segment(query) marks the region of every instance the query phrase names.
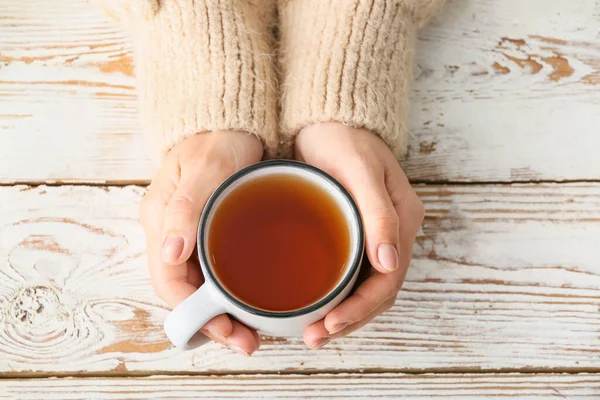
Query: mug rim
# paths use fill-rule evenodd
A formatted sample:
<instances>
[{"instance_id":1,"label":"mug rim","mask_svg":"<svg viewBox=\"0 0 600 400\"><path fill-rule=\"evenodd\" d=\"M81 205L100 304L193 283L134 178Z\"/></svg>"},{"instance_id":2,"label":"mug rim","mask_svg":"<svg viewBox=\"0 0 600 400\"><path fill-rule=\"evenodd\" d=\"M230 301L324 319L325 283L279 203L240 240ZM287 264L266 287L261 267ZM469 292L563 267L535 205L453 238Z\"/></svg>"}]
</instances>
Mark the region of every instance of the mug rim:
<instances>
[{"instance_id":1,"label":"mug rim","mask_svg":"<svg viewBox=\"0 0 600 400\"><path fill-rule=\"evenodd\" d=\"M205 282L210 281L218 291L229 301L239 308L253 315L274 318L289 318L309 314L325 306L335 299L350 283L352 279L359 269L364 255L364 231L362 219L359 209L349 192L332 176L318 168L302 162L287 160L270 160L253 164L238 171L230 176L218 186L209 198L202 212L198 229L197 239L198 243L198 255L201 268L204 274ZM303 169L315 174L324 179L334 186L348 202L353 214L351 217L356 225L358 236L355 250L350 263L343 279L325 296L310 305L292 311L270 311L254 307L240 300L226 289L221 283L210 265L205 247L205 239L208 233L207 231L208 217L216 202L224 191L241 178L256 170L277 166L283 166Z\"/></svg>"}]
</instances>

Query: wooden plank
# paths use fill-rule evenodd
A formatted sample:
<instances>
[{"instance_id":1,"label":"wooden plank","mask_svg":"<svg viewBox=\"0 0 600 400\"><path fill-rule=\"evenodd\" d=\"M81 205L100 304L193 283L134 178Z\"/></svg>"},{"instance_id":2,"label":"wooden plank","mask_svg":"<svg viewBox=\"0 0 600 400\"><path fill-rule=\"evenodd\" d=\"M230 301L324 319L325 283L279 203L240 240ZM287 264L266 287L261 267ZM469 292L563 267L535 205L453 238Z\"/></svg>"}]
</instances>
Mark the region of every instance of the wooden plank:
<instances>
[{"instance_id":1,"label":"wooden plank","mask_svg":"<svg viewBox=\"0 0 600 400\"><path fill-rule=\"evenodd\" d=\"M597 111L600 101L600 46L596 43L600 32L598 0L572 1L467 0L450 2L419 36L416 55L416 83L414 87L410 128L412 136L408 158L403 164L412 180L496 181L598 179L600 160L590 149L600 148L600 138L595 129L600 123L600 115ZM101 182L145 181L150 178L152 169L138 125L130 47L119 27L85 2L77 0L4 0L0 16L0 182L27 181L68 181Z\"/></svg>"},{"instance_id":2,"label":"wooden plank","mask_svg":"<svg viewBox=\"0 0 600 400\"><path fill-rule=\"evenodd\" d=\"M587 149L598 148L600 138L597 129L600 115L597 111L600 104L600 46L597 39L600 35L600 2L596 0L573 1L563 0L549 2L542 0L518 1L471 0L450 2L421 34L416 49L416 79L410 128L414 136L405 168L411 179L426 181L446 180L455 181L517 181L595 179L599 177L600 159Z\"/></svg>"},{"instance_id":3,"label":"wooden plank","mask_svg":"<svg viewBox=\"0 0 600 400\"><path fill-rule=\"evenodd\" d=\"M369 371L452 371L461 372L504 369L541 372L538 369L600 370L600 255L598 248L600 233L600 184L567 184L561 185L433 186L417 187L428 213L414 250L414 261L406 283L393 308L364 329L317 352L307 350L301 341L266 338L260 351L251 358L243 358L212 343L192 353L172 349L161 330L167 307L153 295L145 265L143 233L137 221L137 205L145 189L137 187L108 188L77 186L47 187L0 187L0 363L0 374L43 374L88 372L114 374L155 371L223 373L229 371L345 371L357 369Z\"/></svg>"},{"instance_id":4,"label":"wooden plank","mask_svg":"<svg viewBox=\"0 0 600 400\"><path fill-rule=\"evenodd\" d=\"M151 169L143 138L138 128L137 105L130 44L119 27L88 2L75 0L56 2L41 0L7 0L0 11L0 165L3 181L62 181L66 180L95 182L149 179Z\"/></svg>"},{"instance_id":5,"label":"wooden plank","mask_svg":"<svg viewBox=\"0 0 600 400\"><path fill-rule=\"evenodd\" d=\"M308 399L323 398L334 399L397 398L408 399L516 399L596 399L600 397L600 374L554 374L432 375L428 374L420 375L384 374L371 375L342 374L338 375L269 375L207 376L156 376L145 378L60 378L24 380L0 380L0 399L59 399L63 400L99 398L104 399L164 399L169 398L186 399L190 398L223 399L249 399L265 398L288 399Z\"/></svg>"}]
</instances>

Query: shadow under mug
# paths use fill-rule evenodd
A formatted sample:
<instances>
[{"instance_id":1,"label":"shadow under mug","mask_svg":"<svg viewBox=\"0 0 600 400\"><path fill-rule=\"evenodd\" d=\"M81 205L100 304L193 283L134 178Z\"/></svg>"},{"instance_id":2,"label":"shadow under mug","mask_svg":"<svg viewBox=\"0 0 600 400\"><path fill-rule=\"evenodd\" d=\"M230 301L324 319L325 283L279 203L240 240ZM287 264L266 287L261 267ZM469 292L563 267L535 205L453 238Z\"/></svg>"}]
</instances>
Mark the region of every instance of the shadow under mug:
<instances>
[{"instance_id":1,"label":"shadow under mug","mask_svg":"<svg viewBox=\"0 0 600 400\"><path fill-rule=\"evenodd\" d=\"M200 346L208 341L206 337L198 333L200 328L215 316L226 313L247 326L267 336L290 337L300 337L308 326L324 317L350 293L358 276L364 252L364 238L363 227L359 211L353 199L343 186L325 172L306 164L292 161L277 160L258 163L245 168L232 175L219 186L208 200L201 216L198 232L198 249L200 265L206 282L195 292L176 307L167 317L164 324L165 333L176 347L190 349ZM208 253L208 237L210 226L216 211L224 198L239 186L252 180L269 175L287 175L305 179L328 193L344 214L350 234L350 248L345 269L334 287L314 303L296 310L279 312L259 309L245 303L225 288L214 273Z\"/></svg>"}]
</instances>

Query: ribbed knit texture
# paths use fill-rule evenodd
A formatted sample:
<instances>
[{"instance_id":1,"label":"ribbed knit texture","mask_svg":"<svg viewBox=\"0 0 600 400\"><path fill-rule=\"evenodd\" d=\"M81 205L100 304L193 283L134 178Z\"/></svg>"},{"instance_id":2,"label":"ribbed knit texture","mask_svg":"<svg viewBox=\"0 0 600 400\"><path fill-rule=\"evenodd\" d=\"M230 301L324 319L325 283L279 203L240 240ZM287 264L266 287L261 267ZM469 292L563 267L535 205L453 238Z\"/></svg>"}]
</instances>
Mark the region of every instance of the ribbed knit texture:
<instances>
[{"instance_id":1,"label":"ribbed knit texture","mask_svg":"<svg viewBox=\"0 0 600 400\"><path fill-rule=\"evenodd\" d=\"M205 131L228 130L247 131L260 137L264 142L267 156L291 156L295 136L302 127L319 122L335 121L374 131L399 155L405 151L409 83L412 79L412 56L415 31L429 19L445 0L94 0L101 3L110 14L123 21L134 37L136 72L143 129L155 139L156 146L164 153L183 138ZM282 134L278 135L278 96L274 57L273 28L277 22L275 1L279 9L279 64L282 76L280 127Z\"/></svg>"},{"instance_id":2,"label":"ribbed knit texture","mask_svg":"<svg viewBox=\"0 0 600 400\"><path fill-rule=\"evenodd\" d=\"M290 154L295 136L301 128L314 123L334 121L355 127L366 128L378 134L398 156L406 150L406 127L409 84L412 79L412 66L413 44L416 29L426 21L445 0L279 0L280 66L282 72L281 107L282 152Z\"/></svg>"},{"instance_id":3,"label":"ribbed knit texture","mask_svg":"<svg viewBox=\"0 0 600 400\"><path fill-rule=\"evenodd\" d=\"M143 130L153 137L155 145L163 154L183 138L205 131L231 130L246 131L258 136L263 140L268 158L276 156L279 144L277 115L278 99L273 52L274 47L272 30L276 21L275 0L139 0L101 0L102 6L132 32L135 49L135 66Z\"/></svg>"}]
</instances>

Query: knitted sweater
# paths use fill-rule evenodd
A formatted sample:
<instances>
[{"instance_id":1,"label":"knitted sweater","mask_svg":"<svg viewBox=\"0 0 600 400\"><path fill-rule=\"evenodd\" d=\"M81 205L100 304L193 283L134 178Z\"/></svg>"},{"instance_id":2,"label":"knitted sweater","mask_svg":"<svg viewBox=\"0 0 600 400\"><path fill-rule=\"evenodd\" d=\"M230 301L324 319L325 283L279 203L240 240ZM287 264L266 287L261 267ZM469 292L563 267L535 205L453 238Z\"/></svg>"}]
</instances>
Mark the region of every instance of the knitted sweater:
<instances>
[{"instance_id":1,"label":"knitted sweater","mask_svg":"<svg viewBox=\"0 0 600 400\"><path fill-rule=\"evenodd\" d=\"M444 0L97 0L130 31L135 46L135 67L143 130L151 135L157 148L164 153L185 137L207 131L232 130L251 132L262 139L267 157L288 157L292 154L294 137L302 127L319 122L337 121L350 126L366 128L377 133L398 156L405 150L408 89L412 72L412 56L415 31L427 21Z\"/></svg>"}]
</instances>

